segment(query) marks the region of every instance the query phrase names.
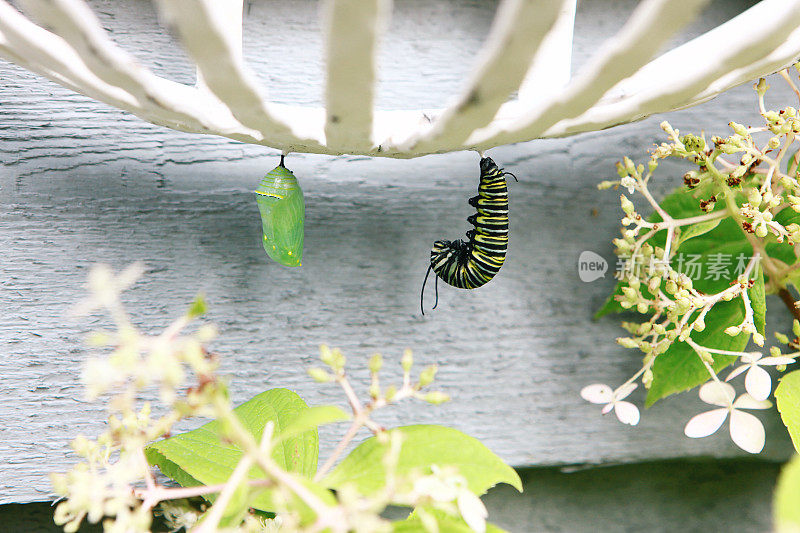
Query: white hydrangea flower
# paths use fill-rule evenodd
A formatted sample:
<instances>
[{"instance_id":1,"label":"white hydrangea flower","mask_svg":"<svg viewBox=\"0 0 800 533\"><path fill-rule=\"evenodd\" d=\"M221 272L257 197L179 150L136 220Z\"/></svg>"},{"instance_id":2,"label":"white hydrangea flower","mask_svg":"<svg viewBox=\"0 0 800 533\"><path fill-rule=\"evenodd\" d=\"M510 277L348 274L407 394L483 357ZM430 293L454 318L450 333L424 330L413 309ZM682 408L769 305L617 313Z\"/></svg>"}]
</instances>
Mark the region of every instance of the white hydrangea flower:
<instances>
[{"instance_id":1,"label":"white hydrangea flower","mask_svg":"<svg viewBox=\"0 0 800 533\"><path fill-rule=\"evenodd\" d=\"M692 438L699 438L706 437L716 432L723 425L730 412L730 434L733 441L740 448L750 453L760 453L763 449L765 442L765 430L760 420L753 415L739 409L765 409L771 406L771 402L764 400L757 400L747 393L740 396L734 401L735 393L734 387L727 383L712 381L703 385L699 391L700 398L706 403L722 407L695 415L687 424L684 431L686 436Z\"/></svg>"},{"instance_id":2,"label":"white hydrangea flower","mask_svg":"<svg viewBox=\"0 0 800 533\"><path fill-rule=\"evenodd\" d=\"M457 505L460 513L463 519L470 529L477 533L485 533L486 529L486 521L488 513L483 503L480 498L463 486L457 497Z\"/></svg>"},{"instance_id":3,"label":"white hydrangea flower","mask_svg":"<svg viewBox=\"0 0 800 533\"><path fill-rule=\"evenodd\" d=\"M466 479L455 471L441 468L435 464L431 466L432 475L422 476L414 481L413 490L411 494L411 501L415 501L421 498L428 498L440 504L454 502L461 516L470 529L476 533L485 533L486 529L487 510L481 499L469 490Z\"/></svg>"},{"instance_id":4,"label":"white hydrangea flower","mask_svg":"<svg viewBox=\"0 0 800 533\"><path fill-rule=\"evenodd\" d=\"M628 190L629 194L633 194L635 192L636 182L634 178L630 176L625 176L620 181L620 185Z\"/></svg>"},{"instance_id":5,"label":"white hydrangea flower","mask_svg":"<svg viewBox=\"0 0 800 533\"><path fill-rule=\"evenodd\" d=\"M745 386L746 390L751 396L757 400L766 400L771 393L772 385L771 378L768 372L760 366L769 366L788 365L795 362L794 358L784 356L772 357L762 357L762 354L758 352L748 353L741 356L740 360L743 364L736 368L727 376L726 381L729 381L735 377L746 371L745 380Z\"/></svg>"},{"instance_id":6,"label":"white hydrangea flower","mask_svg":"<svg viewBox=\"0 0 800 533\"><path fill-rule=\"evenodd\" d=\"M623 400L628 396L637 388L637 384L633 383L629 383L620 387L615 392L608 385L602 384L595 384L589 385L583 388L580 393L581 397L587 401L597 404L605 404L602 410L603 415L614 409L616 415L620 422L631 425L637 425L640 419L640 414L638 408L633 404Z\"/></svg>"}]
</instances>

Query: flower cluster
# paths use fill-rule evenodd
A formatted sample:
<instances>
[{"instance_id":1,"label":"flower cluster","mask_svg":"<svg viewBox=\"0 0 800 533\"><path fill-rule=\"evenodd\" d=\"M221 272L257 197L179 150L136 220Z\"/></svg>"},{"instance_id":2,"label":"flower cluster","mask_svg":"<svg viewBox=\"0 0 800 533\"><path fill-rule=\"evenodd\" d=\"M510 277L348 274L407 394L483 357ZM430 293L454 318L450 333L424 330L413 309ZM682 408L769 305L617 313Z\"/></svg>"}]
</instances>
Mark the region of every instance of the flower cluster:
<instances>
[{"instance_id":1,"label":"flower cluster","mask_svg":"<svg viewBox=\"0 0 800 533\"><path fill-rule=\"evenodd\" d=\"M429 531L438 531L436 512L453 517L477 533L486 531L486 510L477 495L467 489L467 481L454 467L440 468L435 464L401 475L396 472L404 437L401 432L384 430L372 417L375 410L411 397L435 404L447 401L447 394L427 390L437 374L436 366L426 367L412 380L413 355L407 350L401 358L402 384L383 387L379 378L384 359L376 354L370 361L371 384L367 403L358 398L348 378L342 352L322 346L321 359L328 369L312 368L309 373L318 382L336 382L342 389L352 409L351 426L314 479L300 479L275 461L272 451L285 439L270 420L257 439L234 412L225 386L216 373L218 360L205 346L215 333L210 326L200 326L192 333L186 331L193 320L205 311L200 297L184 315L156 335L145 334L133 325L120 302L119 293L132 284L144 269L136 264L116 276L106 265L97 267L91 272L89 286L92 296L77 307L80 312L107 309L117 328L91 336L94 346L111 346L110 356L89 360L84 375L90 397L110 394L108 429L94 440L78 436L71 445L82 461L65 474L52 474L53 489L62 497L53 519L68 532L77 531L83 521L102 522L106 532L150 532L154 515L160 515L167 527L200 533L217 531L268 532L276 531L391 532L395 526L380 515L392 503L408 504ZM216 419L223 427L221 437L243 452L229 478L223 484L172 487L159 484L146 458L145 448L148 443L169 434L177 421L197 415ZM334 495L317 482L326 475L362 428L370 430L387 447L382 462L386 482L380 489L365 494L346 484ZM266 487L274 491L275 519L241 505L244 497ZM166 409L164 415L153 417L149 403L137 399L155 390ZM212 504L196 505L196 498L216 495ZM265 474L263 478L248 477L255 467ZM310 523L305 518L310 510L314 518ZM244 509L238 515L230 509Z\"/></svg>"},{"instance_id":2,"label":"flower cluster","mask_svg":"<svg viewBox=\"0 0 800 533\"><path fill-rule=\"evenodd\" d=\"M739 409L766 408L773 381L764 367L783 369L799 356L798 344L779 334L778 339L790 346L787 353L773 346L768 357L758 351L746 351L747 337L763 348L764 293L779 293L798 319L800 315L789 290L800 278L800 184L798 140L800 117L793 106L770 112L765 106L766 82L763 78L754 85L763 125L752 128L731 121L728 137L683 134L665 122L661 124L669 139L653 149L646 164L636 164L627 157L617 165L619 180L602 182L600 188L621 188L622 235L613 241L619 261L620 283L610 310L632 310L649 317L643 321L622 323L630 335L616 339L621 346L643 352L643 366L617 390L603 384L588 385L580 393L588 402L604 404L603 413L614 410L621 422L634 425L639 421L638 408L624 399L633 392L639 379L648 391L658 381L661 390L679 390L699 385L701 399L720 408L694 417L685 428L688 437L704 437L716 431L730 414L731 439L742 449L756 454L764 447L763 427L757 418ZM662 159L679 158L693 166L683 177L684 187L660 203L651 195L649 184ZM670 357L677 350L697 355L691 364L705 374L705 379L690 370L675 378L675 372L659 374L655 361ZM734 276L727 270L703 277L696 273L714 268L722 250L746 259ZM705 235L716 248L716 254L691 245L693 238ZM737 398L729 381L744 373L746 393ZM641 214L632 200L634 194L643 199L654 211L648 219ZM737 358L740 362L723 383L716 372ZM787 70L780 73L800 100L800 92ZM696 262L689 266L682 258L695 251ZM651 402L669 394L658 392Z\"/></svg>"}]
</instances>

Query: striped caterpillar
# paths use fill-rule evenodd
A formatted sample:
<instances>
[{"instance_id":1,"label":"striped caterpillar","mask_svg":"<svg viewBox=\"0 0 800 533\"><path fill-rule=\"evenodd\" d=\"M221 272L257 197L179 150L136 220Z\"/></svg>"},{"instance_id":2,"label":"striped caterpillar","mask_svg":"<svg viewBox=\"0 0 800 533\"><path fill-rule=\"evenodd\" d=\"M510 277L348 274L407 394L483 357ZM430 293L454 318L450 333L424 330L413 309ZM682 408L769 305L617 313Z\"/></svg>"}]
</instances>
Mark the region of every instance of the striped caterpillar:
<instances>
[{"instance_id":1,"label":"striped caterpillar","mask_svg":"<svg viewBox=\"0 0 800 533\"><path fill-rule=\"evenodd\" d=\"M425 284L432 269L436 275L436 300L434 310L438 304L438 278L452 286L464 289L472 289L480 287L492 280L504 263L508 244L508 196L505 176L510 175L517 181L516 176L509 172L504 172L490 157L482 157L480 161L480 182L478 188L478 195L469 199L469 204L478 211L466 220L476 228L467 232L467 240L436 240L431 251L430 265L425 276L420 297L420 308L424 316L423 300Z\"/></svg>"}]
</instances>

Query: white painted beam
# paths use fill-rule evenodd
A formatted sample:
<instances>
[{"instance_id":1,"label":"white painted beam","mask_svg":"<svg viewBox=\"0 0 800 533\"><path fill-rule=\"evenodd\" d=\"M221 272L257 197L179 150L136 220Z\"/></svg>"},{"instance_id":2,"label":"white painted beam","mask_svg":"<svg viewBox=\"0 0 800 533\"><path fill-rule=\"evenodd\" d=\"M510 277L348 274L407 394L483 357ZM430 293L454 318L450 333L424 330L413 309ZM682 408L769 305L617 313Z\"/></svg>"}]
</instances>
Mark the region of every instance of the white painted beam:
<instances>
[{"instance_id":1,"label":"white painted beam","mask_svg":"<svg viewBox=\"0 0 800 533\"><path fill-rule=\"evenodd\" d=\"M574 26L577 7L577 0L569 0L563 3L557 20L550 32L545 36L536 53L518 92L518 101L523 102L533 102L551 96L568 84L571 74L574 31Z\"/></svg>"},{"instance_id":2,"label":"white painted beam","mask_svg":"<svg viewBox=\"0 0 800 533\"><path fill-rule=\"evenodd\" d=\"M800 0L763 0L758 4L711 31L665 54L644 67L633 77L619 84L613 99L602 102L579 117L562 121L543 133L549 137L569 135L585 131L591 131L641 119L652 114L688 106L707 100L722 91L737 84L775 71L796 61L800 52L800 37L797 32L800 25Z\"/></svg>"},{"instance_id":3,"label":"white painted beam","mask_svg":"<svg viewBox=\"0 0 800 533\"><path fill-rule=\"evenodd\" d=\"M781 68L800 57L800 0L763 0L738 17L653 60L655 54L673 34L694 17L706 0L644 0L616 37L611 38L598 56L569 83L576 0L503 0L472 75L456 102L444 110L373 110L376 86L375 51L390 0L327 0L327 108L269 103L263 88L244 62L242 47L242 0L160 0L157 4L166 21L174 26L199 71L196 88L157 77L112 41L83 0L22 0L52 32L32 23L5 0L0 0L0 55L73 90L132 113L148 121L179 130L219 135L286 151L332 154L346 153L405 158L466 149L487 149L498 145L600 129L701 102L730 87ZM507 100L517 90L519 99Z\"/></svg>"},{"instance_id":4,"label":"white painted beam","mask_svg":"<svg viewBox=\"0 0 800 533\"><path fill-rule=\"evenodd\" d=\"M323 23L326 28L327 69L325 134L327 147L344 151L355 149L368 151L374 144L372 139L374 95L376 84L376 59L378 39L385 25L390 8L390 0L328 0L323 5Z\"/></svg>"},{"instance_id":5,"label":"white painted beam","mask_svg":"<svg viewBox=\"0 0 800 533\"><path fill-rule=\"evenodd\" d=\"M527 109L524 102L510 104L500 112L505 114L483 131L476 131L470 138L467 144L486 146L511 143L541 137L552 125L561 120L577 116L589 109L610 89L620 81L633 74L649 61L672 36L695 18L698 13L708 0L646 0L641 3L616 35L607 42L598 54L562 92Z\"/></svg>"},{"instance_id":6,"label":"white painted beam","mask_svg":"<svg viewBox=\"0 0 800 533\"><path fill-rule=\"evenodd\" d=\"M404 150L425 152L450 150L455 146L461 146L473 131L489 124L502 104L506 102L511 94L519 88L542 41L554 26L565 5L572 0L504 0L499 6L491 29L471 79L457 101L436 118L429 129L411 139L402 146Z\"/></svg>"},{"instance_id":7,"label":"white painted beam","mask_svg":"<svg viewBox=\"0 0 800 533\"><path fill-rule=\"evenodd\" d=\"M156 4L165 21L176 30L185 48L202 75L203 82L243 125L259 132L263 138L258 142L287 151L315 151L322 148L323 140L322 122L315 127L313 136L302 138L294 133L292 125L277 119L271 110L265 92L245 63L241 51L241 33L226 31L231 19L231 10L236 10L241 21L242 0L159 0Z\"/></svg>"},{"instance_id":8,"label":"white painted beam","mask_svg":"<svg viewBox=\"0 0 800 533\"><path fill-rule=\"evenodd\" d=\"M142 65L131 55L123 50L112 41L90 8L82 0L24 0L24 5L40 22L65 41L94 75L109 85L122 88L136 99L140 107L184 129L202 132L244 132L245 128L237 122L225 107L215 104L204 94L191 87L156 76Z\"/></svg>"}]
</instances>

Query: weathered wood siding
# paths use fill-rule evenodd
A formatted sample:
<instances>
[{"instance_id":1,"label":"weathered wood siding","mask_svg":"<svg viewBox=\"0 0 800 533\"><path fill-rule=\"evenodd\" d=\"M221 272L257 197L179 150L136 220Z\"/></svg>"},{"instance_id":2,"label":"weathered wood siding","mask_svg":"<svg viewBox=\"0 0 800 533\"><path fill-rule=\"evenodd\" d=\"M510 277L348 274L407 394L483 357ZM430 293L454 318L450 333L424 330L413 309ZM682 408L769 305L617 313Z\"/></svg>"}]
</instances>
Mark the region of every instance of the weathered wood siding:
<instances>
[{"instance_id":1,"label":"weathered wood siding","mask_svg":"<svg viewBox=\"0 0 800 533\"><path fill-rule=\"evenodd\" d=\"M342 348L349 357L358 386L368 383L362 364L375 350L397 359L406 346L413 349L420 364L440 363L440 384L454 399L444 406L407 405L382 416L386 424L444 423L477 436L515 466L621 462L699 455L741 456L724 433L701 441L683 438L683 424L703 407L693 394L670 399L645 412L639 428L626 427L578 398L580 387L596 381L617 385L637 368L637 356L612 342L621 332L615 319L591 320L613 284L611 277L585 284L577 276L577 257L584 249L596 251L613 263L610 241L618 232L618 195L594 188L599 181L614 176L614 162L627 153L639 157L661 134L657 124L663 117L571 139L540 141L495 149L489 154L521 180L510 184L511 240L508 260L496 280L478 291L462 291L440 284L440 307L422 318L419 313L419 291L433 240L462 236L477 181L477 156L471 152L402 160L291 155L286 163L300 179L308 202L304 267L292 270L269 261L260 246L260 222L252 191L262 174L278 163L275 155L262 148L159 129L72 93L8 64L0 63L0 446L0 503L40 500L50 496L46 472L65 469L72 460L67 443L76 433L93 434L102 427L101 406L84 401L79 379L85 333L105 322L67 318L68 308L84 296L83 282L91 264L102 260L120 268L137 259L147 263L148 275L125 298L139 323L157 328L182 311L197 292L204 290L222 334L213 348L223 356L237 402L270 387L292 387L313 404L343 400L334 386L317 386L305 374L323 342ZM490 23L493 1L396 1L396 14L384 56L382 107L439 106L455 90ZM245 29L250 54L278 100L318 104L321 85L315 2L252 2ZM147 1L94 2L108 27L147 64L184 82L193 76L180 51L157 25ZM670 115L676 127L723 131L728 120L756 121L751 89L739 88L703 106ZM599 2L585 7L578 20L576 62L584 61L603 36L615 31L632 2ZM767 458L784 458L790 450L774 416L768 416ZM745 2L718 2L698 25L711 26L743 9ZM665 164L659 187L663 193L678 184L684 170ZM770 323L785 328L789 316L781 310L770 313ZM340 433L327 428L321 437L329 444ZM789 101L789 91L774 90Z\"/></svg>"}]
</instances>

